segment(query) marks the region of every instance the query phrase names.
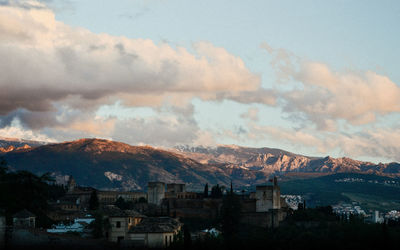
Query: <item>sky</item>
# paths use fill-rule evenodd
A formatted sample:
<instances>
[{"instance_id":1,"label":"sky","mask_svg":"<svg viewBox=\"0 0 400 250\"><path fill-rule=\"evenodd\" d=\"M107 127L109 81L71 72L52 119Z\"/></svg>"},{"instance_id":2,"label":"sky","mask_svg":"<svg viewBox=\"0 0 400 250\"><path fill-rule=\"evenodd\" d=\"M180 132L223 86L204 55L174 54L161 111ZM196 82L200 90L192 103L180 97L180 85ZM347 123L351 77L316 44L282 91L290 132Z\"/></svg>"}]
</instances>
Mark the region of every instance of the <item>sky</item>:
<instances>
[{"instance_id":1,"label":"sky","mask_svg":"<svg viewBox=\"0 0 400 250\"><path fill-rule=\"evenodd\" d=\"M116 140L135 145L150 145L160 147L172 147L177 145L210 146L233 144L250 147L271 147L311 156L347 157L374 162L400 161L400 73L398 69L400 54L398 25L400 21L400 5L398 1L339 0L329 1L305 0L301 1L185 0L121 0L117 1L83 0L0 0L0 136L57 142L92 137Z\"/></svg>"}]
</instances>

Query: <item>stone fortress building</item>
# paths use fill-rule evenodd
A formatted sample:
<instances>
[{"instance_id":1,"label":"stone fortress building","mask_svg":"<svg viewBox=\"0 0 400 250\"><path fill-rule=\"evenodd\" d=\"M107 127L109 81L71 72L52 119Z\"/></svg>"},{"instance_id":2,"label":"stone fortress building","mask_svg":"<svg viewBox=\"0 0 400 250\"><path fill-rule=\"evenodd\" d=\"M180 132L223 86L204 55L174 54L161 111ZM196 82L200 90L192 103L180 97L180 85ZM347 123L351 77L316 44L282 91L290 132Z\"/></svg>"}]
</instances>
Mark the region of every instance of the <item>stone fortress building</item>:
<instances>
[{"instance_id":1,"label":"stone fortress building","mask_svg":"<svg viewBox=\"0 0 400 250\"><path fill-rule=\"evenodd\" d=\"M149 182L148 185L147 195L147 199L149 204L161 205L162 200L165 198L165 183L163 182Z\"/></svg>"},{"instance_id":2,"label":"stone fortress building","mask_svg":"<svg viewBox=\"0 0 400 250\"><path fill-rule=\"evenodd\" d=\"M96 190L98 197L101 206L108 205L113 205L121 197L126 201L135 203L135 209L140 212L150 214L154 216L168 216L176 218L201 218L206 219L215 218L220 214L220 210L223 202L223 198L218 198L205 196L203 192L191 192L186 189L186 185L182 183L166 183L158 181L148 183L147 192L128 191L106 191ZM270 184L255 186L255 192L244 194L240 194L241 210L241 221L246 224L257 225L268 227L276 227L286 216L289 209L281 194L276 176ZM95 189L88 187L79 187L71 176L68 185L68 191L65 197L53 205L58 208L51 217L56 220L71 220L80 216L83 210L88 207L88 202L92 193ZM139 199L147 200L147 203L138 203Z\"/></svg>"},{"instance_id":3,"label":"stone fortress building","mask_svg":"<svg viewBox=\"0 0 400 250\"><path fill-rule=\"evenodd\" d=\"M218 198L204 197L203 193L190 192L186 191L185 184L170 183L168 184L161 182L149 182L147 194L148 196L148 203L156 205L160 208L159 213L173 217L184 218L201 218L206 219L215 218L219 215L222 204L222 198ZM264 185L256 186L255 192L240 195L240 199L242 210L241 220L243 223L267 227L276 227L286 216L289 209L283 197L281 197L277 179L275 176L272 185Z\"/></svg>"},{"instance_id":4,"label":"stone fortress building","mask_svg":"<svg viewBox=\"0 0 400 250\"><path fill-rule=\"evenodd\" d=\"M280 189L277 183L277 179L278 178L274 177L272 186L268 185L256 186L255 198L256 202L256 212L267 212L271 210L272 209L279 209L281 208L281 204Z\"/></svg>"}]
</instances>

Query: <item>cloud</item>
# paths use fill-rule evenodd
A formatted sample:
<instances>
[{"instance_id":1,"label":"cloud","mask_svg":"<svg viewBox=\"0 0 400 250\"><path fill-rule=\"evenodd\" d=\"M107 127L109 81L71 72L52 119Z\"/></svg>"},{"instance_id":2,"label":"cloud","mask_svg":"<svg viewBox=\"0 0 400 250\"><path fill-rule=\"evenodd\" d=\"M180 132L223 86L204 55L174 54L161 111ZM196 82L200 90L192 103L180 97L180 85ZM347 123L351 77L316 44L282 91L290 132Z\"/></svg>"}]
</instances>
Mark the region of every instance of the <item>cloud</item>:
<instances>
[{"instance_id":1,"label":"cloud","mask_svg":"<svg viewBox=\"0 0 400 250\"><path fill-rule=\"evenodd\" d=\"M0 120L11 115L19 118L21 122L36 129L47 126L59 126L56 116L59 112L58 108L64 106L84 112L92 112L102 105L121 101L121 105L133 107L146 106L158 108L166 104L178 107L186 106L194 98L205 100L218 101L228 99L243 103L259 103L274 104L274 93L261 87L259 76L249 71L241 59L231 54L223 48L217 47L208 42L200 42L193 44L192 52L182 47L172 47L166 44L158 45L147 39L133 39L93 33L85 29L71 27L55 19L54 13L43 4L35 1L8 1L0 7L0 57L8 60L0 60L0 87L5 90L0 93ZM38 118L46 115L46 119Z\"/></svg>"},{"instance_id":2,"label":"cloud","mask_svg":"<svg viewBox=\"0 0 400 250\"><path fill-rule=\"evenodd\" d=\"M200 131L197 125L194 121L166 115L159 115L146 118L134 118L116 122L115 131L112 136L114 140L132 143L133 144L142 144L168 147L180 144L192 144L196 141L210 143L208 136Z\"/></svg>"},{"instance_id":3,"label":"cloud","mask_svg":"<svg viewBox=\"0 0 400 250\"><path fill-rule=\"evenodd\" d=\"M377 158L383 158L394 161L400 161L400 149L398 142L400 139L400 128L388 128L366 129L352 134L341 132L319 132L311 129L305 130L299 130L280 128L269 126L261 126L252 124L247 136L255 141L269 139L276 140L302 150L306 148L313 150L316 154L329 154L336 151L339 152L339 156L343 156Z\"/></svg>"},{"instance_id":4,"label":"cloud","mask_svg":"<svg viewBox=\"0 0 400 250\"><path fill-rule=\"evenodd\" d=\"M33 131L28 129L24 129L21 125L16 119L13 123L0 129L0 133L1 137L12 138L23 138L27 140L31 140L47 142L54 142L57 141L53 138L47 136L47 135L36 132L38 131Z\"/></svg>"},{"instance_id":5,"label":"cloud","mask_svg":"<svg viewBox=\"0 0 400 250\"><path fill-rule=\"evenodd\" d=\"M352 71L347 71L341 72L332 70L328 65L320 62L312 62L300 59L294 55L282 49L273 49L267 44L263 44L263 48L273 55L272 64L278 73L278 78L286 82L290 81L301 84L278 92L278 94L284 112L288 113L294 117L300 118L304 121L310 121L317 126L318 129L332 131L337 130L336 121L343 120L352 125L357 125L370 124L375 122L377 117L400 112L400 87L389 78L371 71L360 72Z\"/></svg>"},{"instance_id":6,"label":"cloud","mask_svg":"<svg viewBox=\"0 0 400 250\"><path fill-rule=\"evenodd\" d=\"M22 0L1 0L0 2L0 6L10 6L27 9L45 9L46 7L46 5L40 2L51 2L51 0L45 1L40 1Z\"/></svg>"},{"instance_id":7,"label":"cloud","mask_svg":"<svg viewBox=\"0 0 400 250\"><path fill-rule=\"evenodd\" d=\"M271 126L262 126L251 123L250 128L248 135L249 138L256 141L259 140L263 140L266 138L268 138L288 143L292 145L300 146L313 147L319 152L325 153L326 149L323 143L319 138L312 134L302 131L298 131L291 129L279 128Z\"/></svg>"},{"instance_id":8,"label":"cloud","mask_svg":"<svg viewBox=\"0 0 400 250\"><path fill-rule=\"evenodd\" d=\"M258 115L259 111L259 109L257 108L249 108L247 111L247 112L241 114L240 117L245 119L249 119L253 121L258 121L259 119Z\"/></svg>"}]
</instances>

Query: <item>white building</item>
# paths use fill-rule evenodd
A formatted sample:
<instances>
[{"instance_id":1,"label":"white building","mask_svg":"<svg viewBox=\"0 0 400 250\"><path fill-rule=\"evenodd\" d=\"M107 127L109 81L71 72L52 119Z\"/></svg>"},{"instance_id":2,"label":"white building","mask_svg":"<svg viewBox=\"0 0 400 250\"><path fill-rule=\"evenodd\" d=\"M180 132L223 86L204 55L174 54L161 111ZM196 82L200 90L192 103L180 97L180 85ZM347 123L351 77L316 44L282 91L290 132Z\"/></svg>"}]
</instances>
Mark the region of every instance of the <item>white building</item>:
<instances>
[{"instance_id":1,"label":"white building","mask_svg":"<svg viewBox=\"0 0 400 250\"><path fill-rule=\"evenodd\" d=\"M380 217L379 211L375 210L372 216L372 222L375 223L383 223L384 221L384 219L381 215Z\"/></svg>"}]
</instances>

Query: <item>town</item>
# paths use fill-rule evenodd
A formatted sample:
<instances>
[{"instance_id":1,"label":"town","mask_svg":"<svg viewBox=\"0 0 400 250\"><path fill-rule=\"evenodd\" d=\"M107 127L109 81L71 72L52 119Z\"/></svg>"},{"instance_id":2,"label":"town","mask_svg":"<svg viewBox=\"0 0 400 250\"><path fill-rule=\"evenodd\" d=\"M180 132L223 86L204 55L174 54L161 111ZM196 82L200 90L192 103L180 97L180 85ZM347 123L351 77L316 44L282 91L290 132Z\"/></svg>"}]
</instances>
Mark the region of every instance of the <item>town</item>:
<instances>
[{"instance_id":1,"label":"town","mask_svg":"<svg viewBox=\"0 0 400 250\"><path fill-rule=\"evenodd\" d=\"M8 224L4 215L0 217L1 241L2 246L13 248L55 246L60 247L65 246L79 248L95 247L100 245L109 248L173 248L184 242L194 242L212 238L217 238L222 235L227 238L234 233L234 227L240 225L247 227L256 227L268 230L279 228L281 224L285 225L287 220L298 211L306 211L306 203L303 197L299 195L281 195L277 177L272 178L266 185L256 185L254 192L245 193L235 192L233 185L228 188L217 185L210 187L206 183L202 192L187 191L185 183L148 182L147 192L139 191L120 191L98 190L94 188L77 185L74 179L71 175L66 186L62 187L63 192L55 199L46 201L49 207L44 214L38 215L25 208L11 215L11 219ZM331 216L335 216L341 220L348 221L354 216L362 220L366 223L399 223L400 217L400 211L392 210L382 217L377 210L370 216L356 203L347 204L343 203L332 207ZM43 226L43 216L47 217L52 223L47 228Z\"/></svg>"},{"instance_id":2,"label":"town","mask_svg":"<svg viewBox=\"0 0 400 250\"><path fill-rule=\"evenodd\" d=\"M202 193L187 191L184 183L148 182L147 193L139 192L102 191L89 187L78 186L72 176L70 176L65 194L55 201L49 202L50 208L46 215L57 224L47 229L37 228L35 221L38 216L25 209L12 215L12 234L4 230L2 239L12 245L33 245L47 241L51 242L56 238L63 239L62 235L74 233L83 238L89 238L95 236L123 246L161 248L170 246L182 229L184 224L179 220L190 219L217 219L223 207L223 196L233 191L233 187L228 191L217 185L208 190L208 184L205 185L205 189ZM239 199L241 210L241 223L266 227L278 227L280 222L284 219L289 211L289 207L281 196L276 176L271 185L256 186L256 191L245 195L241 195ZM106 220L99 230L101 235L91 225L95 224L97 211L101 211L101 220ZM2 217L3 226L6 220Z\"/></svg>"}]
</instances>

